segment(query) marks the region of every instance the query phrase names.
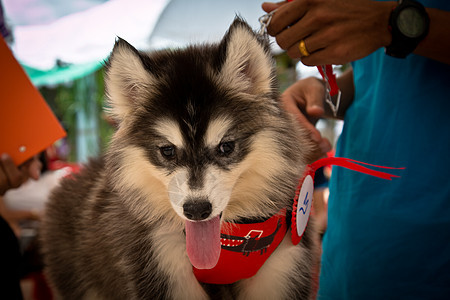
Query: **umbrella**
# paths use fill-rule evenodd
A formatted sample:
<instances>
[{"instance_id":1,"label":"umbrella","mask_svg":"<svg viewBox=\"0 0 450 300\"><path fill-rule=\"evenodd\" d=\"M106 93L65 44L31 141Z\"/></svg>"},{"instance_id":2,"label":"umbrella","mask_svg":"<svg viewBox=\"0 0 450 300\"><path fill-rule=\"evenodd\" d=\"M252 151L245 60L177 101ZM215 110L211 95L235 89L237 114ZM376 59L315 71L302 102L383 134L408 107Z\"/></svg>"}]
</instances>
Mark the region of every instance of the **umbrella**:
<instances>
[{"instance_id":1,"label":"umbrella","mask_svg":"<svg viewBox=\"0 0 450 300\"><path fill-rule=\"evenodd\" d=\"M218 41L224 34L236 15L242 16L255 29L259 28L258 18L264 13L261 8L262 0L237 0L219 1L197 0L190 1L174 0L112 0L104 2L100 0L85 0L76 5L66 5L66 1L62 2L47 0L4 0L6 15L13 25L15 42L12 47L15 55L22 64L42 72L52 71L55 67L71 65L75 68L83 66L92 73L92 64L99 64L108 57L117 36L123 38L141 50L158 49L168 47L182 47L190 43ZM27 14L28 18L22 16Z\"/></svg>"},{"instance_id":2,"label":"umbrella","mask_svg":"<svg viewBox=\"0 0 450 300\"><path fill-rule=\"evenodd\" d=\"M261 8L262 0L232 0L222 1L200 0L190 1L176 0L172 0L162 13L149 39L149 46L153 48L182 47L188 44L219 41L236 16L240 16L249 23L250 26L256 30L260 29L259 17L265 13Z\"/></svg>"}]
</instances>

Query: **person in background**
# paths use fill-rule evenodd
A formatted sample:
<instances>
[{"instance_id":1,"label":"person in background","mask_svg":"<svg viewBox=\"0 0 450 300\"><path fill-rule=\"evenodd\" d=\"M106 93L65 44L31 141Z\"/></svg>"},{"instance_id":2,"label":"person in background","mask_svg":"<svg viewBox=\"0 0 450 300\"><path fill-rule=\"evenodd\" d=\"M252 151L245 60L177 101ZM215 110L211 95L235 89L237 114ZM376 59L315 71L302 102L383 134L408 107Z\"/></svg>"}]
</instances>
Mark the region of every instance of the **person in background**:
<instances>
[{"instance_id":1,"label":"person in background","mask_svg":"<svg viewBox=\"0 0 450 300\"><path fill-rule=\"evenodd\" d=\"M328 204L328 226L324 237L318 297L324 299L450 299L450 124L449 120L450 104L450 1L438 0L411 1L329 0L295 0L276 3L263 3L262 8L267 12L275 11L268 28L268 33L276 38L277 43L293 58L299 58L305 65L343 64L351 62L351 67L336 80L343 96L336 116L344 120L344 128L337 144L336 155L373 164L407 168L396 173L401 176L389 182L342 168L333 168L330 183L330 196ZM324 100L326 91L323 81L313 78L306 78L295 83L283 93L282 100L286 109L294 114L311 132L312 137L321 145L324 152L329 150L330 144L322 138L313 124L318 118L334 117Z\"/></svg>"},{"instance_id":2,"label":"person in background","mask_svg":"<svg viewBox=\"0 0 450 300\"><path fill-rule=\"evenodd\" d=\"M0 214L0 238L1 242L0 253L0 294L8 299L22 299L22 295L20 287L20 279L21 263L22 259L19 244L16 235L5 220ZM3 201L2 197L7 190L18 187L30 178L37 180L39 177L42 165L38 158L34 157L18 167L14 163L10 156L5 153L0 155L0 201Z\"/></svg>"}]
</instances>

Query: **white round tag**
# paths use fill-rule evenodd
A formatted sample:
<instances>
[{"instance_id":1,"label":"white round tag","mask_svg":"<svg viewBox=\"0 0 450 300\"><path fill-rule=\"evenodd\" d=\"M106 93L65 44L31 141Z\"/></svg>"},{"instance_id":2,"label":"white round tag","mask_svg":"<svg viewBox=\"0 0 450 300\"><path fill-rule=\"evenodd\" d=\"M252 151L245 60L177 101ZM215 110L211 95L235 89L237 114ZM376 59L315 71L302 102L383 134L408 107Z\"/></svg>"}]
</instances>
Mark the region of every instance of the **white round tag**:
<instances>
[{"instance_id":1,"label":"white round tag","mask_svg":"<svg viewBox=\"0 0 450 300\"><path fill-rule=\"evenodd\" d=\"M297 232L298 236L302 236L305 230L309 217L311 210L314 187L312 176L307 175L304 180L299 194L297 206L296 224L297 228Z\"/></svg>"}]
</instances>

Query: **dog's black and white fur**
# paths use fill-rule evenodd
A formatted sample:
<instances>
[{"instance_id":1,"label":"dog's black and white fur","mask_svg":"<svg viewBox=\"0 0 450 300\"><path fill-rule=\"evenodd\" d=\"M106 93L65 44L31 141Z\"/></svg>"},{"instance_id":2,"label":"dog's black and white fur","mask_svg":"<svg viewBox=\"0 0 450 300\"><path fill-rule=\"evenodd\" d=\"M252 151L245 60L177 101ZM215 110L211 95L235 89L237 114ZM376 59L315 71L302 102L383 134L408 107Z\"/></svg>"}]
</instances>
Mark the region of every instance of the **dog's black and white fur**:
<instances>
[{"instance_id":1,"label":"dog's black and white fur","mask_svg":"<svg viewBox=\"0 0 450 300\"><path fill-rule=\"evenodd\" d=\"M221 221L236 222L241 220L268 218L284 208L291 209L296 186L306 165L313 159L315 147L297 122L281 109L273 62L266 39L253 32L245 22L237 18L219 44L191 46L183 49L146 53L138 51L122 39L118 39L106 66L106 86L109 99L109 113L119 124L105 155L85 167L81 173L65 180L53 194L48 206L42 228L43 251L48 277L58 296L64 299L308 299L311 292L311 275L315 252L313 232L309 226L300 244L293 247L288 230L283 241L254 277L226 285L201 284L196 280L186 249L185 222L199 222L219 217ZM209 211L197 212L197 203L208 203ZM186 203L192 204L188 213Z\"/></svg>"}]
</instances>

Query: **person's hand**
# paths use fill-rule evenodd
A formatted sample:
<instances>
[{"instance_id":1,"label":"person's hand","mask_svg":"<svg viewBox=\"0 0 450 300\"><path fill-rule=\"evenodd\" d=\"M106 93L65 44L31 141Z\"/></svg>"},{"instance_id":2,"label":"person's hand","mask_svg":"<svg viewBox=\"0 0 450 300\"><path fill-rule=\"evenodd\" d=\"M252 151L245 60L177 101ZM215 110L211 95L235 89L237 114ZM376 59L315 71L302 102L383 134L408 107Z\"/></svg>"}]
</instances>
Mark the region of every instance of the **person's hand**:
<instances>
[{"instance_id":1,"label":"person's hand","mask_svg":"<svg viewBox=\"0 0 450 300\"><path fill-rule=\"evenodd\" d=\"M13 188L17 188L23 183L31 177L36 180L39 178L42 165L38 158L34 157L24 163L18 167L15 165L12 159L8 154L5 153L0 156L0 195L3 195L8 189Z\"/></svg>"},{"instance_id":2,"label":"person's hand","mask_svg":"<svg viewBox=\"0 0 450 300\"><path fill-rule=\"evenodd\" d=\"M331 150L331 145L329 141L321 136L320 132L315 127L316 122L323 116L325 111L323 105L323 101L325 94L325 88L323 83L318 78L310 77L298 81L286 89L281 96L282 103L285 110L294 115L297 120L309 131L313 140L318 143L323 155L324 155Z\"/></svg>"},{"instance_id":3,"label":"person's hand","mask_svg":"<svg viewBox=\"0 0 450 300\"><path fill-rule=\"evenodd\" d=\"M390 13L397 4L393 2L383 2L367 0L295 0L291 2L262 3L263 11L270 12L277 9L272 18L267 30L270 35L275 37L277 43L282 49L287 50L287 54L292 58L299 58L306 65L344 64L364 57L381 47L389 45L391 41L391 34L388 28L388 24ZM299 48L300 40L304 40L306 48L310 55L302 57Z\"/></svg>"}]
</instances>

